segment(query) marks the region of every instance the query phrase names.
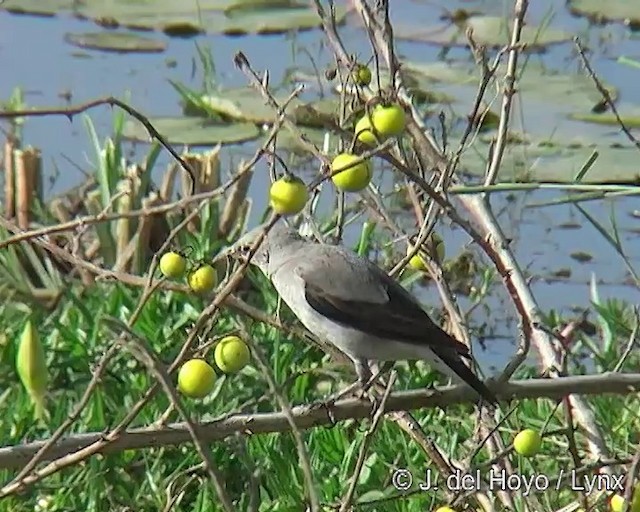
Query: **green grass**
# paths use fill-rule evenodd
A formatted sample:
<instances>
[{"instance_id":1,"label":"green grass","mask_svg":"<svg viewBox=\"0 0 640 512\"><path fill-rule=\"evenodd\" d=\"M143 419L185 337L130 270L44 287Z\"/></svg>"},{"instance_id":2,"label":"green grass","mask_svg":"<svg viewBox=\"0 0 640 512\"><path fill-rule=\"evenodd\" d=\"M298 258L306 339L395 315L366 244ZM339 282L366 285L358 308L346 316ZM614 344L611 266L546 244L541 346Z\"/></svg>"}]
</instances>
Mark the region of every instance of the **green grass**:
<instances>
[{"instance_id":1,"label":"green grass","mask_svg":"<svg viewBox=\"0 0 640 512\"><path fill-rule=\"evenodd\" d=\"M70 288L54 313L37 312L36 324L46 347L51 378L49 404L51 428L33 424L30 401L19 383L14 369L15 341L29 312L14 304L5 304L0 311L4 339L0 354L0 389L7 390L0 418L0 436L7 445L49 436L53 427L63 421L87 387L94 362L114 342L98 318L108 314L126 320L140 298L140 291L117 284L102 284L90 289ZM119 510L135 502L135 510L164 510L168 490L182 497L175 510L218 511L216 496L199 465L199 458L192 444L96 456L62 471L20 494L0 502L0 510L33 511L39 499L50 499L48 510ZM259 482L259 511L300 511L304 483L292 434L273 433L250 436L235 436L209 446L215 461L226 480L228 492L240 511L249 506L250 474ZM436 472L421 449L393 422L384 420L374 435L359 480L355 499L373 503L359 506L362 510L401 511L429 510L445 498L440 492L420 492L404 498L389 481L395 468L408 468L417 478L430 468ZM310 429L303 433L321 501L328 505L338 503L349 485L357 454L371 421L348 420L335 426ZM263 349L283 394L294 404L308 402L323 396L319 383L334 374L323 370L323 354L296 339L287 338L273 328L257 323L246 326L253 339ZM114 360L72 432L91 432L113 427L152 384L152 377L124 349ZM555 434L545 438L543 452L533 460L510 455L514 467L524 475L542 473L551 477L572 467L566 436L559 433L567 428L564 413L550 400L523 400L499 431L506 446L521 428L542 428ZM182 293L156 292L148 302L134 328L166 364L172 361L186 337L186 331L204 306L203 300ZM237 375L221 377L212 396L202 401L184 400L192 418L211 419L237 410L261 412L277 409L260 372L250 365ZM475 421L472 407L464 405L441 409L416 410L414 414L431 440L449 457L462 461L476 450ZM635 452L638 400L635 395L624 398L598 397L589 399L612 453L624 457ZM398 389L425 386L434 379L424 365L400 366ZM612 367L624 348L624 333L618 321L611 321L613 348L598 354L604 368ZM143 410L133 425L153 424L170 403L163 394L156 395ZM540 500L549 511L576 498L567 487L540 494ZM275 294L260 280L254 280L260 287L251 302L275 314ZM241 318L226 312L217 319L210 337L230 333ZM471 464L486 471L487 451L481 450ZM610 304L604 319L620 319L618 305ZM637 356L627 362L625 370L637 368ZM10 471L0 471L3 483L13 476ZM519 376L534 375L534 369L524 369ZM577 434L579 446L585 441Z\"/></svg>"}]
</instances>

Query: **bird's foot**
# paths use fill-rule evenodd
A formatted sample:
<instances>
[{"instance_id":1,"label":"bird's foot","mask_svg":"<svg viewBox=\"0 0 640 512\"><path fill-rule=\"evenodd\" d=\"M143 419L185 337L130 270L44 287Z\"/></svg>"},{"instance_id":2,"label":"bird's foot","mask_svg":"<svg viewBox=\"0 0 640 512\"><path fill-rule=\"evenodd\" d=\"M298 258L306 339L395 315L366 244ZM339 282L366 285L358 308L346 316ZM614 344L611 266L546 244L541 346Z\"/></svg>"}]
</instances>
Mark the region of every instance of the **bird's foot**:
<instances>
[{"instance_id":1,"label":"bird's foot","mask_svg":"<svg viewBox=\"0 0 640 512\"><path fill-rule=\"evenodd\" d=\"M324 409L330 422L333 426L337 424L333 410L335 402L330 396L329 398L315 403L310 406L311 411L320 409Z\"/></svg>"},{"instance_id":2,"label":"bird's foot","mask_svg":"<svg viewBox=\"0 0 640 512\"><path fill-rule=\"evenodd\" d=\"M381 398L374 393L370 391L366 391L365 389L360 389L356 395L359 400L371 403L371 411L370 416L372 417L379 408L382 402Z\"/></svg>"},{"instance_id":3,"label":"bird's foot","mask_svg":"<svg viewBox=\"0 0 640 512\"><path fill-rule=\"evenodd\" d=\"M332 411L337 401L352 393L359 385L358 381L348 386L342 390L332 394L325 398L317 402L308 405L306 410L309 412L315 411L319 409L325 409L329 415L331 420L332 415Z\"/></svg>"}]
</instances>

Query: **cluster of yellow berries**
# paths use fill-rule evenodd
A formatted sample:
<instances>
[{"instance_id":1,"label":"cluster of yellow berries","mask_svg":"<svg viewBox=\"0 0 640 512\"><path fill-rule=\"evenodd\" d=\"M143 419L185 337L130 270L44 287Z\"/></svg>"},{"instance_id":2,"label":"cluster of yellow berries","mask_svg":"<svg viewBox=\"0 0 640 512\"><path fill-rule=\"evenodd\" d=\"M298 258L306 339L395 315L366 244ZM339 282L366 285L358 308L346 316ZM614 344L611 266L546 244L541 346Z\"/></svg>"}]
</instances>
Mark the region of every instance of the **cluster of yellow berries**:
<instances>
[{"instance_id":1,"label":"cluster of yellow berries","mask_svg":"<svg viewBox=\"0 0 640 512\"><path fill-rule=\"evenodd\" d=\"M217 376L215 369L204 359L195 358L187 361L182 365L178 373L178 390L188 397L198 399L203 398L211 392L214 386ZM222 338L216 345L214 351L214 361L216 366L222 373L229 374L237 373L249 363L250 353L248 346L240 337L233 335Z\"/></svg>"},{"instance_id":2,"label":"cluster of yellow berries","mask_svg":"<svg viewBox=\"0 0 640 512\"><path fill-rule=\"evenodd\" d=\"M188 285L193 292L200 294L205 294L211 292L215 287L217 283L217 275L215 270L210 264L201 264L187 275L187 281ZM187 261L184 255L175 251L171 251L164 254L161 258L159 264L160 271L166 277L170 279L181 279L185 274L187 270Z\"/></svg>"},{"instance_id":3,"label":"cluster of yellow berries","mask_svg":"<svg viewBox=\"0 0 640 512\"><path fill-rule=\"evenodd\" d=\"M178 390L190 398L203 398L211 392L214 386L217 376L213 366L203 359L196 358L186 361L181 367L178 374ZM250 359L250 352L245 342L237 336L231 335L223 338L216 344L214 352L214 361L217 369L226 374L236 373L246 366ZM191 290L199 294L205 294L211 292L217 284L217 276L214 268L208 264L202 264L187 275L187 282ZM183 254L172 251L166 253L161 257L159 265L161 273L166 277L172 279L181 279L187 271L187 261Z\"/></svg>"},{"instance_id":4,"label":"cluster of yellow berries","mask_svg":"<svg viewBox=\"0 0 640 512\"><path fill-rule=\"evenodd\" d=\"M380 104L364 114L362 118L355 124L355 137L366 146L374 146L388 138L399 136L404 132L406 123L406 115L404 109L399 104L392 103L388 104ZM331 179L336 188L344 192L358 192L364 190L370 183L373 171L371 161L351 152L342 152L334 157L331 163ZM296 177L287 175L279 179L272 184L269 193L270 205L275 212L281 215L294 215L299 213L304 207L309 197L309 193L303 181ZM367 66L360 64L354 68L353 75L354 80L358 85L365 86L371 82L371 71Z\"/></svg>"}]
</instances>

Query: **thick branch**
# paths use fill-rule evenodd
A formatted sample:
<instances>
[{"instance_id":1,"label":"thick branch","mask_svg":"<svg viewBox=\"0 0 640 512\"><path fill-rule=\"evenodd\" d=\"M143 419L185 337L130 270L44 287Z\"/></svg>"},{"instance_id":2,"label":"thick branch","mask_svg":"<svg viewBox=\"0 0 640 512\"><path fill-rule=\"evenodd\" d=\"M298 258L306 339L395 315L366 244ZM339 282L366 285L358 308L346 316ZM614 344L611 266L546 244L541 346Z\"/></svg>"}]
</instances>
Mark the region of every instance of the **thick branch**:
<instances>
[{"instance_id":1,"label":"thick branch","mask_svg":"<svg viewBox=\"0 0 640 512\"><path fill-rule=\"evenodd\" d=\"M501 400L535 398L547 398L558 399L570 394L624 394L636 392L640 389L640 374L604 373L606 374L563 377L548 379L529 379L502 383L496 392ZM264 433L290 431L291 426L282 412L253 414L236 414L221 420L202 424L198 430L201 440L209 442L220 440L237 433L252 435ZM133 429L123 432L99 453L112 453L131 449L154 448L191 442L191 437L184 423L175 423L167 426ZM436 391L420 389L390 394L384 412L402 411L426 407L430 408L447 406L468 402L475 399L473 391L465 387L455 386ZM336 402L329 414L326 408L303 405L292 408L292 413L296 426L302 430L352 418L359 419L371 416L371 402L351 398ZM39 441L20 445L0 448L0 469L19 468L28 462L45 441ZM81 449L103 438L103 433L94 432L69 436L55 444L46 454L50 460Z\"/></svg>"}]
</instances>

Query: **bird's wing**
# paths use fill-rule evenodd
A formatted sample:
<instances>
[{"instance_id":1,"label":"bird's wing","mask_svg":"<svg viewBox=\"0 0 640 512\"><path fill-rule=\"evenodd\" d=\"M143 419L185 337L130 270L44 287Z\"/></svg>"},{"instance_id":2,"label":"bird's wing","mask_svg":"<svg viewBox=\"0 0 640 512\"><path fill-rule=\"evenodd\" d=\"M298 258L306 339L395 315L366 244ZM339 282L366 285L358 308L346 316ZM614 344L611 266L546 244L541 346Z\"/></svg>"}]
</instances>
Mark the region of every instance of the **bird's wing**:
<instances>
[{"instance_id":1,"label":"bird's wing","mask_svg":"<svg viewBox=\"0 0 640 512\"><path fill-rule=\"evenodd\" d=\"M308 302L319 313L335 321L378 337L429 346L433 351L470 357L467 346L452 337L435 324L412 295L375 264L340 247L316 245L311 250L294 270L305 282L305 295Z\"/></svg>"}]
</instances>

